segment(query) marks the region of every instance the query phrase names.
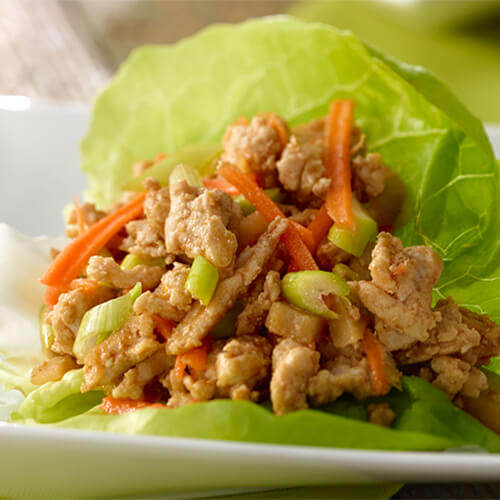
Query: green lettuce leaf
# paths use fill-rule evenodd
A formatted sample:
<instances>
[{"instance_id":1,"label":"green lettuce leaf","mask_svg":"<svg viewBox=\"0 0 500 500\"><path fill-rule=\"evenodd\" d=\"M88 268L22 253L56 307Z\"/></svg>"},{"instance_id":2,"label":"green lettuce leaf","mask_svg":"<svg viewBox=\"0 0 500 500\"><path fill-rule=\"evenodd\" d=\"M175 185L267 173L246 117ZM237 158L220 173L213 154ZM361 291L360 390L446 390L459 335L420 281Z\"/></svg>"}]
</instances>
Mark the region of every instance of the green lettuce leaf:
<instances>
[{"instance_id":1,"label":"green lettuce leaf","mask_svg":"<svg viewBox=\"0 0 500 500\"><path fill-rule=\"evenodd\" d=\"M361 403L349 398L344 398L319 410L301 410L279 417L274 415L269 407L241 401L219 400L171 409L146 409L134 411L124 415L108 415L96 406L104 395L98 390L84 395L79 392L82 376L82 369L67 373L61 381L47 384L32 392L11 419L18 423L42 424L49 423L56 427L105 431L118 433L228 440L247 442L383 450L440 450L465 446L479 446L491 452L500 452L500 437L452 404L446 396L426 381L415 377L403 377L403 392L395 390L387 397L377 399L388 402L399 416L391 429L367 423L365 406L371 401Z\"/></svg>"}]
</instances>

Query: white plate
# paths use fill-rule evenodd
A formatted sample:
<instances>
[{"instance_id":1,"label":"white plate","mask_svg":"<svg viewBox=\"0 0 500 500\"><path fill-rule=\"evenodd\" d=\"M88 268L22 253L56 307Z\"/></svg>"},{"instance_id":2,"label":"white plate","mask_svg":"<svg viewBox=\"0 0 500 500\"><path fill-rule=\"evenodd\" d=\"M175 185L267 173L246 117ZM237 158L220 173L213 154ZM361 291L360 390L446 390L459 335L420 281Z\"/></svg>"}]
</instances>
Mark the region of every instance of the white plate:
<instances>
[{"instance_id":1,"label":"white plate","mask_svg":"<svg viewBox=\"0 0 500 500\"><path fill-rule=\"evenodd\" d=\"M217 441L120 435L0 424L0 496L23 497L60 497L77 495L84 498L125 495L150 495L250 488L271 488L314 485L333 485L353 483L416 481L476 481L499 480L500 456L466 453L437 453L377 452L236 443ZM56 235L63 231L60 220L61 200L67 199L69 193L80 193L84 186L84 178L77 170L77 145L87 125L87 114L84 108L58 108L48 105L34 104L24 98L5 99L0 98L0 219L31 235L45 234ZM488 127L498 157L500 155L500 127ZM45 200L47 191L52 193L51 199Z\"/></svg>"}]
</instances>

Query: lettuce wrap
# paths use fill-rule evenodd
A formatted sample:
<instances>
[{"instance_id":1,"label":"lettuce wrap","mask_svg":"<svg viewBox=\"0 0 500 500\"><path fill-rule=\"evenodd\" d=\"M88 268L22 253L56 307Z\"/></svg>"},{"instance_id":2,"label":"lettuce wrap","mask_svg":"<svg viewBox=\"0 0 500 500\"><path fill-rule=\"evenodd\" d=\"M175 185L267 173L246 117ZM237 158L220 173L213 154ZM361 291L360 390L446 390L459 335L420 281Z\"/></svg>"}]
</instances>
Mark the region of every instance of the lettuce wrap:
<instances>
[{"instance_id":1,"label":"lettuce wrap","mask_svg":"<svg viewBox=\"0 0 500 500\"><path fill-rule=\"evenodd\" d=\"M108 208L122 193L123 186L131 180L131 164L165 150L171 154L193 143L218 143L227 124L242 115L250 116L263 111L274 111L294 125L325 115L332 98L353 98L356 102L356 122L367 135L367 150L380 152L385 163L398 172L407 187L408 199L402 221L396 232L405 246L427 244L437 251L446 264L434 294L436 299L451 295L458 304L488 315L495 321L500 321L500 304L495 284L500 278L500 250L495 230L498 220L498 166L482 125L450 91L425 70L399 63L362 43L351 34L320 24L308 24L287 17L253 20L237 26L217 25L173 46L141 48L135 51L95 102L89 131L82 144L82 167L89 177L88 198L100 208ZM78 391L83 374L78 370L67 373L59 382L48 383L34 390L18 382L22 375L3 369L0 384L22 390L27 397L10 419L17 423L129 433L287 444L391 450L440 450L465 446L477 446L492 452L500 452L500 437L454 405L437 388L417 377L404 377L401 391L394 390L384 398L398 413L390 430L367 422L366 405L345 396L320 410L301 410L277 418L265 405L224 400L192 405L173 410L145 409L122 415L107 415L97 407L103 393L96 391L83 395ZM36 289L39 276L31 276Z\"/></svg>"}]
</instances>

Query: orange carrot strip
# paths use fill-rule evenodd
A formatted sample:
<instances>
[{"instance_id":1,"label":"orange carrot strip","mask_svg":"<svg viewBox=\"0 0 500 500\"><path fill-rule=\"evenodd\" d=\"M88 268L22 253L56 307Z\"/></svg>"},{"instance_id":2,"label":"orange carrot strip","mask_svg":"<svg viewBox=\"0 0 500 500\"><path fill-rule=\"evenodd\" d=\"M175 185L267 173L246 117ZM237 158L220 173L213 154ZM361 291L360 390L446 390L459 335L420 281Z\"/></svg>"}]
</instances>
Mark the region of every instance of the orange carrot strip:
<instances>
[{"instance_id":1,"label":"orange carrot strip","mask_svg":"<svg viewBox=\"0 0 500 500\"><path fill-rule=\"evenodd\" d=\"M96 253L115 235L116 235L125 224L139 216L143 210L143 204L145 193L141 193L130 202L92 225L86 232L73 240L58 254L40 281L47 286L62 288L67 287L73 279L78 277L85 266L90 257Z\"/></svg>"},{"instance_id":2,"label":"orange carrot strip","mask_svg":"<svg viewBox=\"0 0 500 500\"><path fill-rule=\"evenodd\" d=\"M269 119L269 126L275 130L278 134L279 140L283 149L285 148L289 141L289 137L288 132L286 129L277 117L272 114Z\"/></svg>"},{"instance_id":3,"label":"orange carrot strip","mask_svg":"<svg viewBox=\"0 0 500 500\"><path fill-rule=\"evenodd\" d=\"M239 195L240 193L236 187L231 184L225 179L222 177L217 177L213 178L204 179L203 182L204 186L209 189L218 189L227 193L231 195Z\"/></svg>"},{"instance_id":4,"label":"orange carrot strip","mask_svg":"<svg viewBox=\"0 0 500 500\"><path fill-rule=\"evenodd\" d=\"M184 361L182 355L177 355L176 357L174 369L174 373L177 379L182 379L184 376L186 372L187 365Z\"/></svg>"},{"instance_id":5,"label":"orange carrot strip","mask_svg":"<svg viewBox=\"0 0 500 500\"><path fill-rule=\"evenodd\" d=\"M102 401L100 407L103 411L109 414L116 414L120 415L132 411L144 408L166 408L166 406L162 404L158 403L150 403L146 401L135 400L122 398L115 398L112 396L106 396Z\"/></svg>"},{"instance_id":6,"label":"orange carrot strip","mask_svg":"<svg viewBox=\"0 0 500 500\"><path fill-rule=\"evenodd\" d=\"M362 344L367 356L368 363L370 368L375 394L377 396L382 395L387 393L389 389L389 385L386 376L384 364L384 356L382 347L378 339L374 335L371 330L367 328L362 340Z\"/></svg>"},{"instance_id":7,"label":"orange carrot strip","mask_svg":"<svg viewBox=\"0 0 500 500\"><path fill-rule=\"evenodd\" d=\"M315 250L315 246L314 239L312 232L307 228L296 222L297 221L290 220L290 223L295 227L304 243L305 243L308 249L312 252Z\"/></svg>"},{"instance_id":8,"label":"orange carrot strip","mask_svg":"<svg viewBox=\"0 0 500 500\"><path fill-rule=\"evenodd\" d=\"M219 169L220 174L224 177L240 191L254 206L269 223L276 217L285 217L283 213L280 209L264 192L255 182L239 169L229 164L223 164ZM317 270L319 269L310 252L300 235L295 225L290 224L281 238L297 267L301 270Z\"/></svg>"},{"instance_id":9,"label":"orange carrot strip","mask_svg":"<svg viewBox=\"0 0 500 500\"><path fill-rule=\"evenodd\" d=\"M326 197L326 204L328 213L338 226L345 229L354 229L354 218L352 210L352 200L350 154L350 144L353 124L354 100L333 100L327 118L327 123L325 141L325 152L324 161L327 173L331 176L331 184Z\"/></svg>"},{"instance_id":10,"label":"orange carrot strip","mask_svg":"<svg viewBox=\"0 0 500 500\"><path fill-rule=\"evenodd\" d=\"M313 240L313 251L315 251L326 236L329 230L333 223L331 218L328 214L326 204L323 204L319 211L318 211L309 225L308 228L311 232Z\"/></svg>"},{"instance_id":11,"label":"orange carrot strip","mask_svg":"<svg viewBox=\"0 0 500 500\"><path fill-rule=\"evenodd\" d=\"M57 303L61 294L66 290L59 288L51 287L47 287L45 291L43 302L48 309L52 309Z\"/></svg>"},{"instance_id":12,"label":"orange carrot strip","mask_svg":"<svg viewBox=\"0 0 500 500\"><path fill-rule=\"evenodd\" d=\"M76 195L74 198L76 220L80 235L84 233L85 231L85 219L84 214L80 205L79 204L78 198Z\"/></svg>"},{"instance_id":13,"label":"orange carrot strip","mask_svg":"<svg viewBox=\"0 0 500 500\"><path fill-rule=\"evenodd\" d=\"M175 325L172 322L157 315L153 315L153 319L155 320L155 323L157 331L161 334L164 339L167 340L171 335L173 329Z\"/></svg>"}]
</instances>

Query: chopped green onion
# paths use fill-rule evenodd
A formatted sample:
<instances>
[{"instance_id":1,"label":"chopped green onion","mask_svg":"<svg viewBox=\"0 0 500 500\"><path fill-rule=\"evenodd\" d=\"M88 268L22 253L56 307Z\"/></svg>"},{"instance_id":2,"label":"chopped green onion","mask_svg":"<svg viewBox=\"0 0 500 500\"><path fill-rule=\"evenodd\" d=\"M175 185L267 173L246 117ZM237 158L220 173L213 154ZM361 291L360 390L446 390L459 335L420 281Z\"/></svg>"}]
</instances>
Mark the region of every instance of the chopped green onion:
<instances>
[{"instance_id":1,"label":"chopped green onion","mask_svg":"<svg viewBox=\"0 0 500 500\"><path fill-rule=\"evenodd\" d=\"M325 271L300 271L286 274L281 281L281 288L283 296L292 304L312 313L330 319L334 319L338 318L338 314L330 309L325 302L323 298L332 295L346 298L350 291L346 282L338 275L334 273Z\"/></svg>"},{"instance_id":2,"label":"chopped green onion","mask_svg":"<svg viewBox=\"0 0 500 500\"><path fill-rule=\"evenodd\" d=\"M199 255L194 260L185 283L185 288L190 292L193 297L200 300L202 304L206 306L209 304L217 285L219 277L216 267L201 255Z\"/></svg>"},{"instance_id":3,"label":"chopped green onion","mask_svg":"<svg viewBox=\"0 0 500 500\"><path fill-rule=\"evenodd\" d=\"M145 179L149 177L155 178L162 186L168 186L170 175L175 167L180 164L190 165L198 170L202 177L208 176L214 172L213 160L220 154L222 150L220 144L193 144L169 155L146 170L144 173L130 181L122 187L123 190L136 191L143 191L144 188L142 184Z\"/></svg>"},{"instance_id":4,"label":"chopped green onion","mask_svg":"<svg viewBox=\"0 0 500 500\"><path fill-rule=\"evenodd\" d=\"M47 309L45 305L43 305L40 310L39 315L39 330L41 346L43 351L45 352L49 351L55 337L52 326L44 321L45 315Z\"/></svg>"},{"instance_id":5,"label":"chopped green onion","mask_svg":"<svg viewBox=\"0 0 500 500\"><path fill-rule=\"evenodd\" d=\"M240 205L243 215L246 216L250 214L255 211L255 207L241 194L233 196L234 201ZM284 201L285 195L279 188L271 188L269 189L265 189L264 191L269 198L275 202L279 203Z\"/></svg>"},{"instance_id":6,"label":"chopped green onion","mask_svg":"<svg viewBox=\"0 0 500 500\"><path fill-rule=\"evenodd\" d=\"M376 237L378 230L377 222L369 216L360 203L353 197L352 200L352 207L354 216L355 228L351 230L340 228L335 224L330 228L328 235L328 239L338 247L343 250L357 257L361 256L368 242Z\"/></svg>"},{"instance_id":7,"label":"chopped green onion","mask_svg":"<svg viewBox=\"0 0 500 500\"><path fill-rule=\"evenodd\" d=\"M73 352L79 361L83 361L87 354L91 351L93 347L101 342L112 333L122 327L129 317L132 312L132 305L142 292L142 285L139 281L127 294L98 305L86 312L81 322L73 348Z\"/></svg>"},{"instance_id":8,"label":"chopped green onion","mask_svg":"<svg viewBox=\"0 0 500 500\"><path fill-rule=\"evenodd\" d=\"M237 319L239 315L243 309L243 305L241 301L237 301L231 309L227 313L221 321L212 329L210 333L213 338L217 339L221 339L230 337L234 335L236 330L236 325Z\"/></svg>"},{"instance_id":9,"label":"chopped green onion","mask_svg":"<svg viewBox=\"0 0 500 500\"><path fill-rule=\"evenodd\" d=\"M337 274L345 280L354 281L359 280L360 278L359 274L357 273L345 264L341 263L339 263L334 266L333 271L333 272Z\"/></svg>"},{"instance_id":10,"label":"chopped green onion","mask_svg":"<svg viewBox=\"0 0 500 500\"><path fill-rule=\"evenodd\" d=\"M122 261L120 266L122 270L129 270L139 265L165 267L165 258L152 258L131 254L127 254Z\"/></svg>"},{"instance_id":11,"label":"chopped green onion","mask_svg":"<svg viewBox=\"0 0 500 500\"><path fill-rule=\"evenodd\" d=\"M170 183L176 182L180 180L185 180L190 186L199 187L203 186L202 180L200 175L196 169L190 165L180 164L175 167L170 175Z\"/></svg>"}]
</instances>

